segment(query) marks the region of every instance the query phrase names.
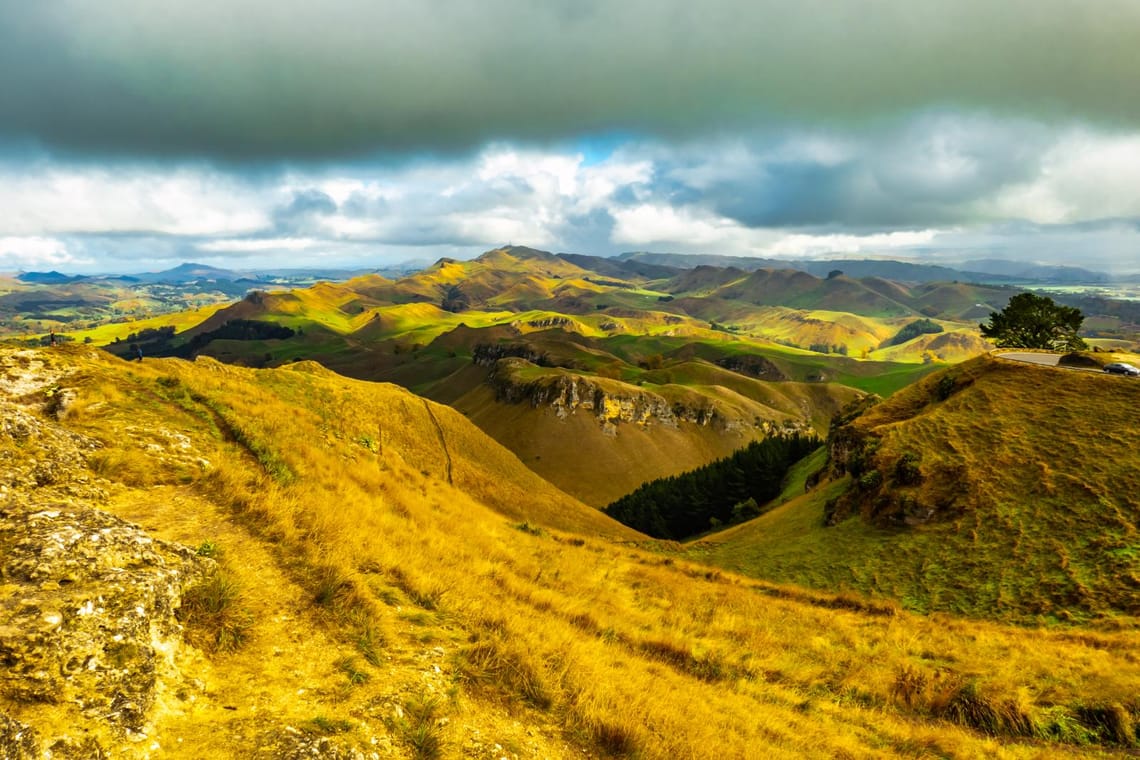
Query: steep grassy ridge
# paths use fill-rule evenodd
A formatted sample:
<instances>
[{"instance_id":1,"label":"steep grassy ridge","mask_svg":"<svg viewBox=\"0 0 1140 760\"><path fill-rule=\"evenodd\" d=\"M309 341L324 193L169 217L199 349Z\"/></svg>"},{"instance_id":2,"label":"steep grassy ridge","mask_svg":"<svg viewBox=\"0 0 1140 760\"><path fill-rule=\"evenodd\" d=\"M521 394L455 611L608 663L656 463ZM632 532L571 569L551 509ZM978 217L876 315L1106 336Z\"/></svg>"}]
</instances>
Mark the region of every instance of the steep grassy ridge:
<instances>
[{"instance_id":1,"label":"steep grassy ridge","mask_svg":"<svg viewBox=\"0 0 1140 760\"><path fill-rule=\"evenodd\" d=\"M930 377L864 413L832 437L833 466L838 479L747 524L707 540L697 555L721 565L765 578L828 588L852 588L899 599L909 608L1019 621L1112 619L1140 614L1140 416L1140 384L1130 379L1017 364L983 357Z\"/></svg>"},{"instance_id":2,"label":"steep grassy ridge","mask_svg":"<svg viewBox=\"0 0 1140 760\"><path fill-rule=\"evenodd\" d=\"M139 756L155 741L172 757L194 757L222 746L237 756L252 756L266 724L327 736L326 752L355 750L409 756L433 737L444 757L507 751L517 755L663 758L933 756L1021 758L1112 753L1134 743L1140 685L1136 631L1037 631L969 621L915 616L885 604L751 581L597 538L606 521L581 526L592 535L569 535L504 515L449 481L425 410L434 412L451 450L471 452L464 476L491 498L516 469L478 459L492 445L470 428L474 451L460 441L462 419L398 390L345 381L320 371L248 370L205 361L160 360L133 364L69 349L12 361L49 363L51 396L71 399L55 408L61 425L102 442L91 463L111 507L186 541L222 533L257 614L238 655L212 655L198 666L210 686L168 697L172 709L156 715ZM542 506L553 493L521 480L512 506L537 520L580 520L571 500L559 511ZM5 701L2 710L28 721L58 707ZM409 422L406 437L389 428L388 417ZM452 454L452 482L462 468Z\"/></svg>"}]
</instances>

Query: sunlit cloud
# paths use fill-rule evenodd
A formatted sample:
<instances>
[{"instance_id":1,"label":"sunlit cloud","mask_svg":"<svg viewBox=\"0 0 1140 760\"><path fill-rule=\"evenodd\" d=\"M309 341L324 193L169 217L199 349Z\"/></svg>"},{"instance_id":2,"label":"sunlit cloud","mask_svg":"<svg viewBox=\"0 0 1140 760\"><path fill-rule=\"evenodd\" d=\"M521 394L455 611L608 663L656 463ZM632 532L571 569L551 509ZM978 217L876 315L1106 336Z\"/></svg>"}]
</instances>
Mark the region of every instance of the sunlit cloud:
<instances>
[{"instance_id":1,"label":"sunlit cloud","mask_svg":"<svg viewBox=\"0 0 1140 760\"><path fill-rule=\"evenodd\" d=\"M53 238L36 236L26 237L0 237L0 268L23 269L69 266L91 264L89 260L73 255L62 241Z\"/></svg>"}]
</instances>

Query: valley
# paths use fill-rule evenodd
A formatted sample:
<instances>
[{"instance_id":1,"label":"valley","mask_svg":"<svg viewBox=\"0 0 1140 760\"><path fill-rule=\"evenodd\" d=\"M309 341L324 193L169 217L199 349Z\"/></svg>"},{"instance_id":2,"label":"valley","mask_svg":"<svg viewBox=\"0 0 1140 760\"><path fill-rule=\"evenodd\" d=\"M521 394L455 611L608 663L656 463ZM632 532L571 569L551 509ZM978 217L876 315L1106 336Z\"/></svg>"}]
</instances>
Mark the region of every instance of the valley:
<instances>
[{"instance_id":1,"label":"valley","mask_svg":"<svg viewBox=\"0 0 1140 760\"><path fill-rule=\"evenodd\" d=\"M784 270L685 269L504 248L467 262L445 260L398 280L372 275L289 290L256 290L227 305L157 317L96 343L98 326L54 347L0 347L1 556L0 657L19 666L0 686L0 749L22 760L47 747L57 757L115 756L450 757L635 757L870 756L1101 757L1132 752L1140 741L1138 506L1138 381L1003 360L976 333L977 309L1000 309L1012 293L1005 285L913 284ZM716 463L747 445L795 436L793 464L759 456L764 498L718 506L717 519L681 504L676 540L655 539L613 519L602 509L646 483ZM98 557L97 533L132 574L59 565L24 537L22 525L49 527L72 555ZM1064 360L1091 369L1136 355L1091 349ZM96 682L105 695L76 707L47 695L88 692ZM141 629L106 599L140 599ZM89 664L76 672L55 651Z\"/></svg>"}]
</instances>

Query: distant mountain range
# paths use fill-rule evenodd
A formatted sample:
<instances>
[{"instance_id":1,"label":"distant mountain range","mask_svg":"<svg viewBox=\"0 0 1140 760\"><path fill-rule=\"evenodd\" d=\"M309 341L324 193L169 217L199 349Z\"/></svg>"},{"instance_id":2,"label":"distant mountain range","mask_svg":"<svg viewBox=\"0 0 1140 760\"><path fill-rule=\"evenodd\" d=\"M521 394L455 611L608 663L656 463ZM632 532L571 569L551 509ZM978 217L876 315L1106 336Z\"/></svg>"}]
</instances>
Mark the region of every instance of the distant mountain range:
<instances>
[{"instance_id":1,"label":"distant mountain range","mask_svg":"<svg viewBox=\"0 0 1140 760\"><path fill-rule=\"evenodd\" d=\"M569 253L557 254L564 260L602 275L620 278L632 276L654 279L667 278L698 267L734 268L748 272L764 269L795 269L823 278L837 271L854 278L874 277L912 283L961 281L990 284L1099 284L1113 282L1113 275L1080 267L1037 264L1000 259L980 259L968 261L956 267L881 259L792 260L733 256L635 251L608 257ZM323 280L342 281L366 274L397 278L428 268L427 261L410 261L384 267L349 269L325 268L291 268L248 270L232 270L194 263L183 263L168 270L126 275L67 275L57 271L20 273L16 279L28 284L57 285L96 279L116 279L129 283L156 284L183 284L208 281L237 283L246 282L250 285Z\"/></svg>"},{"instance_id":2,"label":"distant mountain range","mask_svg":"<svg viewBox=\"0 0 1140 760\"><path fill-rule=\"evenodd\" d=\"M871 259L793 260L731 256L641 252L627 252L614 257L621 262L689 269L701 266L732 267L746 271L762 269L797 269L821 278L836 270L854 278L877 277L906 282L964 281L985 283L1050 284L1083 284L1106 283L1114 279L1109 274L1077 267L1036 264L998 259L982 259L965 262L959 267L953 267L888 260Z\"/></svg>"},{"instance_id":3,"label":"distant mountain range","mask_svg":"<svg viewBox=\"0 0 1140 760\"><path fill-rule=\"evenodd\" d=\"M131 274L66 275L57 271L43 272L24 272L17 275L15 279L28 284L57 285L88 281L112 280L126 283L182 285L199 282L214 282L249 283L249 287L280 282L292 283L321 280L344 280L367 274L380 274L386 276L401 276L426 267L426 262L417 261L377 268L342 269L336 268L289 268L240 271L220 268L208 265L187 262L166 270Z\"/></svg>"}]
</instances>

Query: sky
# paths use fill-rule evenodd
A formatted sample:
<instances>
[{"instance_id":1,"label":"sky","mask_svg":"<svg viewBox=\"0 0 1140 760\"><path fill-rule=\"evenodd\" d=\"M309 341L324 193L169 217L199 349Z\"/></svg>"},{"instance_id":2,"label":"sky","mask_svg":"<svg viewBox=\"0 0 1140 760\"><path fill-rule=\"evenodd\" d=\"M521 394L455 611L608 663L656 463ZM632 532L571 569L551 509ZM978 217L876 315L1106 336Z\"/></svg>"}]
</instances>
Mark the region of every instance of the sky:
<instances>
[{"instance_id":1,"label":"sky","mask_svg":"<svg viewBox=\"0 0 1140 760\"><path fill-rule=\"evenodd\" d=\"M596 255L642 250L794 258L891 258L948 263L995 258L1067 264L1120 273L1140 273L1140 3L1130 0L701 0L321 0L100 0L0 0L0 271L134 272L192 261L239 269L324 266L366 268L446 256L468 258L505 243Z\"/></svg>"}]
</instances>

